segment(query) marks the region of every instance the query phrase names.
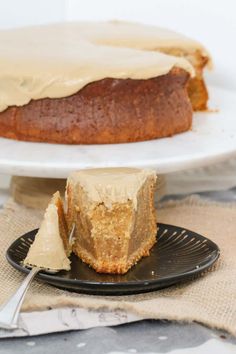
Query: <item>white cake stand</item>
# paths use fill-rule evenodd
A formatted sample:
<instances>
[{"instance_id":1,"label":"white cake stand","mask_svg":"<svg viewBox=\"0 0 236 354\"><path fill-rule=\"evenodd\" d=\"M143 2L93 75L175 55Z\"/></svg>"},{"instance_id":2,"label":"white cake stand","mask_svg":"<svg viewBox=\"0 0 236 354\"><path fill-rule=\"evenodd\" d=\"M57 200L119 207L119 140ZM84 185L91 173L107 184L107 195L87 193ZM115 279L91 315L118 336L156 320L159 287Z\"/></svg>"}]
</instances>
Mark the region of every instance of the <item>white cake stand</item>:
<instances>
[{"instance_id":1,"label":"white cake stand","mask_svg":"<svg viewBox=\"0 0 236 354\"><path fill-rule=\"evenodd\" d=\"M101 167L130 166L152 168L156 169L159 174L173 172L195 167L203 166L224 160L236 154L236 92L217 87L210 87L210 92L211 100L209 106L214 111L194 114L193 126L191 131L173 136L175 137L154 140L146 142L124 144L102 145L64 145L40 143L20 142L8 139L0 138L0 172L8 174L22 176L63 178L67 177L71 171L79 169Z\"/></svg>"}]
</instances>

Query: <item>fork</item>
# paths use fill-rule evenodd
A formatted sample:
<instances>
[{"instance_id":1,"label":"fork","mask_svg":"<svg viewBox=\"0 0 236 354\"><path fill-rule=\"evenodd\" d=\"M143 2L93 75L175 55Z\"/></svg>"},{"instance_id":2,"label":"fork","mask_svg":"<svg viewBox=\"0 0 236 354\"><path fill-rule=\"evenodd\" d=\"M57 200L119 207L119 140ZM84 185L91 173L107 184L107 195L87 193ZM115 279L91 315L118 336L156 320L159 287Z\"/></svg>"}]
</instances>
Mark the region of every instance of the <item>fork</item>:
<instances>
[{"instance_id":1,"label":"fork","mask_svg":"<svg viewBox=\"0 0 236 354\"><path fill-rule=\"evenodd\" d=\"M53 274L57 272L39 267L32 267L31 270L18 289L0 308L0 329L14 330L14 329L18 328L18 322L20 309L28 289L35 276L42 270L48 273ZM73 240L73 236L75 228L75 224L73 224L69 237L69 243L72 244Z\"/></svg>"},{"instance_id":2,"label":"fork","mask_svg":"<svg viewBox=\"0 0 236 354\"><path fill-rule=\"evenodd\" d=\"M23 281L21 285L15 293L11 296L9 300L4 303L0 308L0 328L11 330L18 328L18 321L20 309L24 299L29 286L34 278L37 274L42 269L37 267L33 267L27 276Z\"/></svg>"}]
</instances>

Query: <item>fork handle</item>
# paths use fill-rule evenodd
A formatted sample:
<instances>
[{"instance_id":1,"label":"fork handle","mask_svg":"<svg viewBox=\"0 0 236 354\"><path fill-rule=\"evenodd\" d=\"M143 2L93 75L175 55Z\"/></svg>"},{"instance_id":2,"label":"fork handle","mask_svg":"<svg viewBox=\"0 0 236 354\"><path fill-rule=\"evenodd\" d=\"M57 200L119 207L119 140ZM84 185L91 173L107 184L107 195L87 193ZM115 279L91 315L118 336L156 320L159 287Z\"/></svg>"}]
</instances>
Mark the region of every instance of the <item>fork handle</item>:
<instances>
[{"instance_id":1,"label":"fork handle","mask_svg":"<svg viewBox=\"0 0 236 354\"><path fill-rule=\"evenodd\" d=\"M29 286L36 275L41 269L37 267L33 267L18 289L11 297L11 298L0 307L0 328L8 329L12 329L17 328L18 319L21 306Z\"/></svg>"}]
</instances>

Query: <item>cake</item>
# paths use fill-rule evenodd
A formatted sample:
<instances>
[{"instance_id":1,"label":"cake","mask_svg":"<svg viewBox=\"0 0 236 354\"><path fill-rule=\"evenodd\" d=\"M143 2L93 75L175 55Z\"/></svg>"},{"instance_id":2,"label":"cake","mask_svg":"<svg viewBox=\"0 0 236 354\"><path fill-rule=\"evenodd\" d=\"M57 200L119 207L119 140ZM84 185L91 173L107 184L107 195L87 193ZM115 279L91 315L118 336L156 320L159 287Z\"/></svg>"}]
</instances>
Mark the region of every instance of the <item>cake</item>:
<instances>
[{"instance_id":1,"label":"cake","mask_svg":"<svg viewBox=\"0 0 236 354\"><path fill-rule=\"evenodd\" d=\"M145 170L133 168L106 168L102 169L88 169L79 171L74 173L68 178L66 191L67 209L66 213L69 229L75 223L75 228L73 248L73 252L86 263L100 273L109 273L124 274L140 259L144 256L149 255L149 251L156 241L157 226L156 221L156 215L154 205L154 193L156 181L156 175L155 171Z\"/></svg>"},{"instance_id":2,"label":"cake","mask_svg":"<svg viewBox=\"0 0 236 354\"><path fill-rule=\"evenodd\" d=\"M27 255L23 262L24 266L34 266L55 271L64 270L70 270L70 261L68 258L71 252L71 247L68 238L68 231L63 206L59 192L55 193L46 210L43 220L32 244L30 247Z\"/></svg>"},{"instance_id":3,"label":"cake","mask_svg":"<svg viewBox=\"0 0 236 354\"><path fill-rule=\"evenodd\" d=\"M209 55L202 45L186 37L171 31L155 27L115 21L104 23L67 23L0 31L0 85L5 89L0 98L0 121L1 127L0 136L20 140L72 144L88 144L117 143L141 141L170 136L190 129L192 121L192 110L206 110L208 96L203 77L203 69L210 60Z\"/></svg>"}]
</instances>

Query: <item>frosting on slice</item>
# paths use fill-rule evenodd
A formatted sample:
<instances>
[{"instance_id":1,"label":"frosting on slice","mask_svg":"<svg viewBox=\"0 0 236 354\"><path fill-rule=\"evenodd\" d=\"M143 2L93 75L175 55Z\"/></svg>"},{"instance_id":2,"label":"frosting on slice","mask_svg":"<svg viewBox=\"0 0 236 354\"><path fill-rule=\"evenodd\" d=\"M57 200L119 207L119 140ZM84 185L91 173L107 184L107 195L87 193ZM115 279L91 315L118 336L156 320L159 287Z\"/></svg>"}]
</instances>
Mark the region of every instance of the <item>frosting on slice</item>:
<instances>
[{"instance_id":1,"label":"frosting on slice","mask_svg":"<svg viewBox=\"0 0 236 354\"><path fill-rule=\"evenodd\" d=\"M61 269L70 270L70 262L66 254L63 243L60 233L58 213L56 205L50 203L46 211L42 223L33 243L30 248L26 257L23 263L27 265L40 267L52 270L63 270Z\"/></svg>"},{"instance_id":2,"label":"frosting on slice","mask_svg":"<svg viewBox=\"0 0 236 354\"><path fill-rule=\"evenodd\" d=\"M135 168L102 168L100 169L86 169L73 173L69 178L69 183L79 183L88 196L89 200L96 204L103 203L109 208L111 208L113 203L124 203L131 199L136 210L137 204L137 193L145 181L150 175L156 179L156 172L152 170L148 170Z\"/></svg>"}]
</instances>

